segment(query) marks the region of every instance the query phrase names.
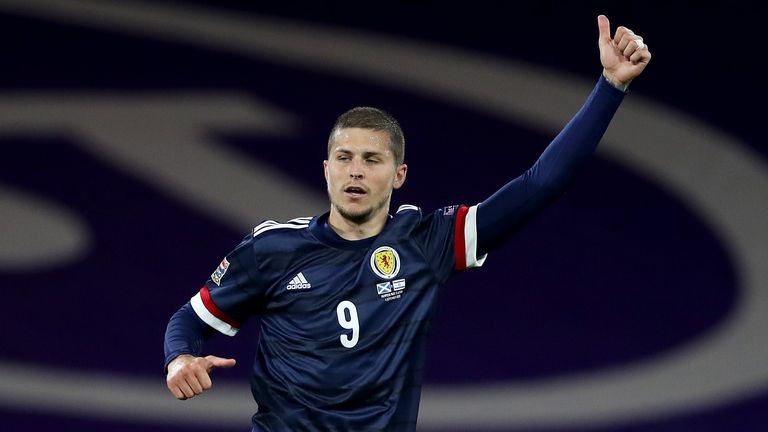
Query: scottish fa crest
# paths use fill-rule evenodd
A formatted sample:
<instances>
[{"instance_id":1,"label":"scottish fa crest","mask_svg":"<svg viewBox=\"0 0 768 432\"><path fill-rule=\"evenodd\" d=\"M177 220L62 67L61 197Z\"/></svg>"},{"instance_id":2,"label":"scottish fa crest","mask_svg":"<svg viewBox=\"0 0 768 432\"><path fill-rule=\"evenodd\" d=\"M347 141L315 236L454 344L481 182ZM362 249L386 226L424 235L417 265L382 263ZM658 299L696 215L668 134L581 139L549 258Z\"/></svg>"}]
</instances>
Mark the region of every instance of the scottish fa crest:
<instances>
[{"instance_id":1,"label":"scottish fa crest","mask_svg":"<svg viewBox=\"0 0 768 432\"><path fill-rule=\"evenodd\" d=\"M398 254L392 247L386 246L381 246L373 252L370 263L371 267L375 274L385 279L392 279L397 275L400 269L400 259Z\"/></svg>"}]
</instances>

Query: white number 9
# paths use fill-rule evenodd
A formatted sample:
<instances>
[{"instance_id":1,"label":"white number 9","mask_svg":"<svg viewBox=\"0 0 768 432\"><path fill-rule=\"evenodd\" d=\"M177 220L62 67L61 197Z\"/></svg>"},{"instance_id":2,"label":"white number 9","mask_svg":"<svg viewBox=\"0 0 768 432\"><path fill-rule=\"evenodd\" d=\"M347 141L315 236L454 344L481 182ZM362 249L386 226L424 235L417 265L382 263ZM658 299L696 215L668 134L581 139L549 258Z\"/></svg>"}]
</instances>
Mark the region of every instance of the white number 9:
<instances>
[{"instance_id":1,"label":"white number 9","mask_svg":"<svg viewBox=\"0 0 768 432\"><path fill-rule=\"evenodd\" d=\"M345 334L340 335L340 340L342 345L347 348L352 348L357 344L359 337L359 324L356 306L350 301L341 301L337 307L337 315L339 324L344 328L352 331L351 338L349 335ZM346 311L349 311L349 320L346 316Z\"/></svg>"}]
</instances>

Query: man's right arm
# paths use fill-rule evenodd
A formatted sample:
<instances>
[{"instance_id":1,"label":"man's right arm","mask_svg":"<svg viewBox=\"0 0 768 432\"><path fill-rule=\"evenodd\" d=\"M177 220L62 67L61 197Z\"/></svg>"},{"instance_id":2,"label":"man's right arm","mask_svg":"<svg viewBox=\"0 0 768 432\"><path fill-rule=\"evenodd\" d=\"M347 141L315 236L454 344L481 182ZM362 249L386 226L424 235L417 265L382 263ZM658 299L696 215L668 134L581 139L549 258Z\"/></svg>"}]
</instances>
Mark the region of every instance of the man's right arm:
<instances>
[{"instance_id":1,"label":"man's right arm","mask_svg":"<svg viewBox=\"0 0 768 432\"><path fill-rule=\"evenodd\" d=\"M199 318L188 302L175 313L169 322L165 336L165 361L167 373L166 381L168 389L177 399L184 400L195 396L210 388L212 384L209 374L212 369L219 367L227 368L235 365L235 359L226 359L214 356L200 357L204 342L216 331Z\"/></svg>"},{"instance_id":2,"label":"man's right arm","mask_svg":"<svg viewBox=\"0 0 768 432\"><path fill-rule=\"evenodd\" d=\"M166 330L164 343L165 363L166 371L172 360L183 354L199 355L202 351L203 343L216 331L199 318L192 308L191 303L185 303L172 317L169 322Z\"/></svg>"},{"instance_id":3,"label":"man's right arm","mask_svg":"<svg viewBox=\"0 0 768 432\"><path fill-rule=\"evenodd\" d=\"M224 258L202 288L183 306L173 316L168 323L164 342L165 362L168 389L179 399L186 399L199 394L211 386L209 374L213 368L234 366L236 360L209 356L202 357L204 343L213 334L217 332L233 337L238 331L241 324L256 310L253 304L254 299L263 294L259 287L265 285L256 281L252 274L259 273L253 268L258 261L254 257L253 234L247 234L237 247Z\"/></svg>"}]
</instances>

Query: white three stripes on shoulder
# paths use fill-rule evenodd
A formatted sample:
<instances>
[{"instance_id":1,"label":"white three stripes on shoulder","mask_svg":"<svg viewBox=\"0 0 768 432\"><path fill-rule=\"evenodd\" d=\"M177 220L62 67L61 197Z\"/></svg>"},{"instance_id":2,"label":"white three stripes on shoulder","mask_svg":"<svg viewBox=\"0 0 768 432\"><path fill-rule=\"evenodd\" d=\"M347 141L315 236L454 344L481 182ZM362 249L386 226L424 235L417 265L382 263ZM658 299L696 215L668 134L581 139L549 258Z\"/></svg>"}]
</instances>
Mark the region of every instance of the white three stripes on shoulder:
<instances>
[{"instance_id":1,"label":"white three stripes on shoulder","mask_svg":"<svg viewBox=\"0 0 768 432\"><path fill-rule=\"evenodd\" d=\"M300 217L289 220L289 224L290 222L299 223L309 223L313 217L309 216L307 217Z\"/></svg>"},{"instance_id":2,"label":"white three stripes on shoulder","mask_svg":"<svg viewBox=\"0 0 768 432\"><path fill-rule=\"evenodd\" d=\"M398 213L405 210L409 210L420 211L420 208L416 206L408 204L403 204L405 205L401 205L396 212L397 213Z\"/></svg>"},{"instance_id":3,"label":"white three stripes on shoulder","mask_svg":"<svg viewBox=\"0 0 768 432\"><path fill-rule=\"evenodd\" d=\"M257 236L262 233L274 229L302 229L308 227L312 217L302 217L293 219L285 223L279 223L275 221L271 220L266 221L256 226L253 230L253 237Z\"/></svg>"}]
</instances>

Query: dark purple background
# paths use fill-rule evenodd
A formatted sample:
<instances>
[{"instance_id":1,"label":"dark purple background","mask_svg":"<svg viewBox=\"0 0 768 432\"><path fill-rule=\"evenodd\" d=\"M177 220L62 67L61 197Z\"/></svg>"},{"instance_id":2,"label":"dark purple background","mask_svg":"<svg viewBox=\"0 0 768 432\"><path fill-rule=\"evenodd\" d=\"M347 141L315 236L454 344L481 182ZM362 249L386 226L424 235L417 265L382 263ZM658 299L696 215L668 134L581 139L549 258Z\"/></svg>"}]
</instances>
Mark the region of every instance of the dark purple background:
<instances>
[{"instance_id":1,"label":"dark purple background","mask_svg":"<svg viewBox=\"0 0 768 432\"><path fill-rule=\"evenodd\" d=\"M565 195L488 260L485 270L457 276L444 291L434 325L426 375L426 384L533 380L572 372L595 370L661 354L713 328L727 316L740 292L733 265L716 238L699 219L664 190L607 159L594 158ZM0 182L49 199L84 216L95 242L81 262L41 272L1 271L5 312L0 319L0 360L152 376L162 383L162 339L167 319L195 290L243 235L127 176L78 149L67 135L43 134L33 136L0 135L3 165ZM290 174L322 194L320 168L327 132L336 115L355 104L379 105L394 113L403 124L408 142L409 182L392 204L415 203L426 209L459 202L478 202L530 165L550 138L522 124L509 124L465 108L366 83L194 47L0 12L0 31L4 44L0 92L89 90L230 89L252 93L299 116L303 125L297 136L263 147L264 137L211 130L222 145L235 147ZM759 135L762 112L749 106L760 95L763 77L756 64L763 48L755 34L751 7L743 3L700 8L689 1L661 8L642 2L605 6L550 1L449 6L434 2L395 2L375 11L328 2L249 7L232 2L194 2L246 13L257 12L417 38L544 65L593 80L599 73L594 18L599 12L642 33L655 55L652 64L631 90L686 112L737 137L765 157L768 147ZM610 428L626 432L680 430L759 431L766 422L768 392L741 403L652 423ZM3 430L150 430L148 426L55 415L28 414L0 406ZM211 351L244 359L233 371L222 371L221 378L245 376L253 350L246 338L214 340ZM489 143L524 142L501 156L496 149L477 151L478 130ZM187 429L159 426L151 430L172 431Z\"/></svg>"}]
</instances>

